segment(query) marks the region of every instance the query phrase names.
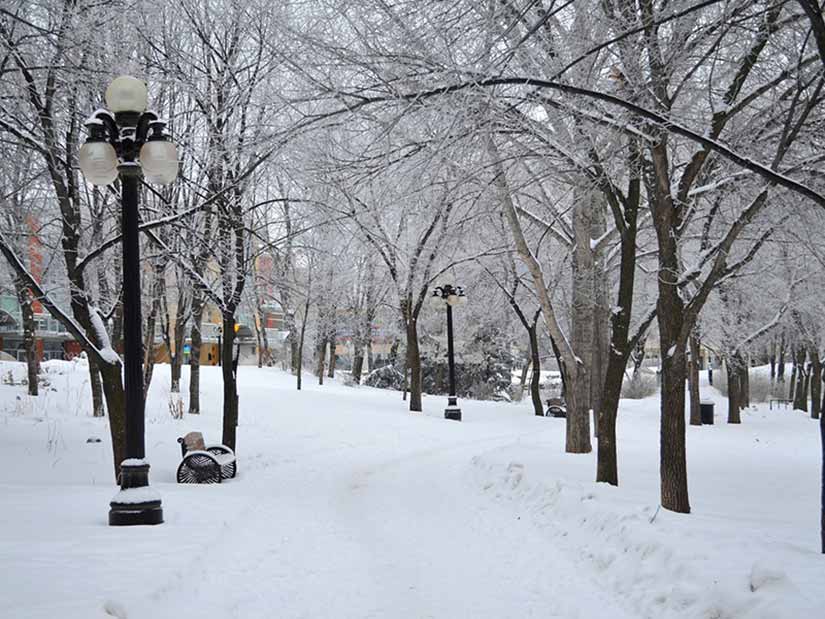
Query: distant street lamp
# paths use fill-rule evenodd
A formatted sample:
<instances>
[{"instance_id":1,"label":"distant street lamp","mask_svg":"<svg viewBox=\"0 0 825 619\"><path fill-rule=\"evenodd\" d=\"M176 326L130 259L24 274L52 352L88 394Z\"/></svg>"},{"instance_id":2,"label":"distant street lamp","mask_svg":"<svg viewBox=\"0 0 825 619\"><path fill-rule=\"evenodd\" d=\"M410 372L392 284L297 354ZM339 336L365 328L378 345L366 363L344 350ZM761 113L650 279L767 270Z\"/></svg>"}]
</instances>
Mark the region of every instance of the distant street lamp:
<instances>
[{"instance_id":1,"label":"distant street lamp","mask_svg":"<svg viewBox=\"0 0 825 619\"><path fill-rule=\"evenodd\" d=\"M440 286L435 288L432 296L441 299L445 302L447 313L448 366L449 370L449 383L448 404L445 410L445 419L461 421L462 414L457 402L454 357L454 345L452 311L453 306L463 303L466 299L463 288L459 286L455 286L449 285Z\"/></svg>"},{"instance_id":2,"label":"distant street lamp","mask_svg":"<svg viewBox=\"0 0 825 619\"><path fill-rule=\"evenodd\" d=\"M87 180L94 185L108 185L120 179L122 202L124 376L126 427L126 459L121 464L120 474L121 490L110 503L109 525L159 524L164 521L159 493L149 488L148 475L149 465L145 459L143 374L142 367L142 332L139 250L138 186L141 176L149 182L164 185L174 182L178 172L177 149L164 133L165 123L153 112L147 110L147 86L143 81L129 76L120 76L111 82L105 93L108 109L99 109L85 122L89 135L79 154L80 167Z\"/></svg>"}]
</instances>

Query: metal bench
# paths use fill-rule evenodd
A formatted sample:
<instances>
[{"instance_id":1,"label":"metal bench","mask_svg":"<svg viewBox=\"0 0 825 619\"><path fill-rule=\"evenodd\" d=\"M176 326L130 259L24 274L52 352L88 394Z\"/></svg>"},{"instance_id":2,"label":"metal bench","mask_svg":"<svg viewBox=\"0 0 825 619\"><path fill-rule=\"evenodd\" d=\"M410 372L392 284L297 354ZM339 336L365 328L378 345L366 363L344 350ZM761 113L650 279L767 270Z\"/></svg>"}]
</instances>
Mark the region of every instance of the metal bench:
<instances>
[{"instance_id":1,"label":"metal bench","mask_svg":"<svg viewBox=\"0 0 825 619\"><path fill-rule=\"evenodd\" d=\"M563 398L554 397L546 399L547 409L545 416L560 417L566 417L566 404Z\"/></svg>"},{"instance_id":2,"label":"metal bench","mask_svg":"<svg viewBox=\"0 0 825 619\"><path fill-rule=\"evenodd\" d=\"M779 398L771 398L769 401L769 410L772 410L774 401L777 405L777 407L781 402L787 410L788 405L793 403L793 399Z\"/></svg>"},{"instance_id":3,"label":"metal bench","mask_svg":"<svg viewBox=\"0 0 825 619\"><path fill-rule=\"evenodd\" d=\"M231 448L221 444L206 446L201 432L191 432L182 437L177 439L182 451L182 460L177 471L177 483L219 483L224 479L235 478L237 470L236 457Z\"/></svg>"}]
</instances>

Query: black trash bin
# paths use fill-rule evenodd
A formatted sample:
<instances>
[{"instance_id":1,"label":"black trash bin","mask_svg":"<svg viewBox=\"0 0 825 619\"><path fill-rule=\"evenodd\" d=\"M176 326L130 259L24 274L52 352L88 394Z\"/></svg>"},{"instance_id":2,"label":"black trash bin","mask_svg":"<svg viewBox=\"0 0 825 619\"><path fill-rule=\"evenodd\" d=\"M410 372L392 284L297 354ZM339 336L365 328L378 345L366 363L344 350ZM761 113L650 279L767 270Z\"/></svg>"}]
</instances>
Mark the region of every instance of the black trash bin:
<instances>
[{"instance_id":1,"label":"black trash bin","mask_svg":"<svg viewBox=\"0 0 825 619\"><path fill-rule=\"evenodd\" d=\"M702 424L714 425L714 402L700 402L700 414Z\"/></svg>"}]
</instances>

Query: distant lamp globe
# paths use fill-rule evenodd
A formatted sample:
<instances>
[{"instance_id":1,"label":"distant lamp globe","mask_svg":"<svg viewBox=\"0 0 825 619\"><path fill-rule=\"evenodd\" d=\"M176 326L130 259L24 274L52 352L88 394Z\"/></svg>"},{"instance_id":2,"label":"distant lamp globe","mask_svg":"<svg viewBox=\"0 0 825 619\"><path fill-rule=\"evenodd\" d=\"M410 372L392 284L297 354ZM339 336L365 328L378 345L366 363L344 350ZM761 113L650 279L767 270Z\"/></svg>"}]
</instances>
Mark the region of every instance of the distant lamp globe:
<instances>
[{"instance_id":1,"label":"distant lamp globe","mask_svg":"<svg viewBox=\"0 0 825 619\"><path fill-rule=\"evenodd\" d=\"M141 148L139 157L144 176L148 182L164 185L172 183L177 177L179 167L176 145L170 141L150 139Z\"/></svg>"},{"instance_id":2,"label":"distant lamp globe","mask_svg":"<svg viewBox=\"0 0 825 619\"><path fill-rule=\"evenodd\" d=\"M110 111L115 113L124 112L133 112L140 113L146 110L148 99L148 92L146 84L141 80L131 76L124 75L116 78L110 83L106 90L105 95L106 103Z\"/></svg>"},{"instance_id":3,"label":"distant lamp globe","mask_svg":"<svg viewBox=\"0 0 825 619\"><path fill-rule=\"evenodd\" d=\"M81 148L79 154L79 164L85 178L94 185L107 185L112 183L118 178L118 159L115 149L110 143L103 141L87 141Z\"/></svg>"}]
</instances>

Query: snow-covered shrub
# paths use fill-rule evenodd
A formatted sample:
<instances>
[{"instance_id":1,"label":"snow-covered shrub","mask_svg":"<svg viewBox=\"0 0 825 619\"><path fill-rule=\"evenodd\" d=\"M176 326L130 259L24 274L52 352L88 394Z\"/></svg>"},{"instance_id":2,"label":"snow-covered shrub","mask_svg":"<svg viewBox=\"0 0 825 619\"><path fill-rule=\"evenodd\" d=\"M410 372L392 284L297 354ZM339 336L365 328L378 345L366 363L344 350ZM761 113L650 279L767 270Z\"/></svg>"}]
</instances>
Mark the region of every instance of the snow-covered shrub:
<instances>
[{"instance_id":1,"label":"snow-covered shrub","mask_svg":"<svg viewBox=\"0 0 825 619\"><path fill-rule=\"evenodd\" d=\"M487 325L478 329L464 350L458 353L455 365L456 377L456 396L483 400L512 400L509 392L512 382L513 355L509 351L509 346L506 339L497 328ZM440 354L434 357L423 357L422 362L422 387L424 392L436 395L448 394L449 382L449 369L446 356Z\"/></svg>"},{"instance_id":2,"label":"snow-covered shrub","mask_svg":"<svg viewBox=\"0 0 825 619\"><path fill-rule=\"evenodd\" d=\"M497 364L488 364L487 360L477 363L455 362L456 380L456 396L482 400L492 400L511 399L506 394L511 385L511 379L509 371L503 373ZM449 368L446 359L423 358L422 363L422 388L425 393L436 395L447 395L449 388Z\"/></svg>"},{"instance_id":3,"label":"snow-covered shrub","mask_svg":"<svg viewBox=\"0 0 825 619\"><path fill-rule=\"evenodd\" d=\"M769 376L761 373L752 372L749 374L750 402L766 402L772 397L788 398L789 382L771 384ZM724 370L714 371L714 385L723 396L728 397L728 390L727 375Z\"/></svg>"},{"instance_id":4,"label":"snow-covered shrub","mask_svg":"<svg viewBox=\"0 0 825 619\"><path fill-rule=\"evenodd\" d=\"M772 387L769 376L761 373L753 373L749 376L750 396L750 402L767 402L771 397L772 391ZM784 392L786 385L782 385Z\"/></svg>"},{"instance_id":5,"label":"snow-covered shrub","mask_svg":"<svg viewBox=\"0 0 825 619\"><path fill-rule=\"evenodd\" d=\"M343 374L343 385L350 387L359 386L359 383L356 383L350 371L344 371Z\"/></svg>"},{"instance_id":6,"label":"snow-covered shrub","mask_svg":"<svg viewBox=\"0 0 825 619\"><path fill-rule=\"evenodd\" d=\"M401 390L404 384L404 377L401 371L391 365L387 365L378 368L369 373L364 381L365 385L378 388Z\"/></svg>"},{"instance_id":7,"label":"snow-covered shrub","mask_svg":"<svg viewBox=\"0 0 825 619\"><path fill-rule=\"evenodd\" d=\"M624 380L621 392L621 397L627 399L642 399L654 395L658 390L658 384L655 376L648 374L640 373L635 376Z\"/></svg>"}]
</instances>

